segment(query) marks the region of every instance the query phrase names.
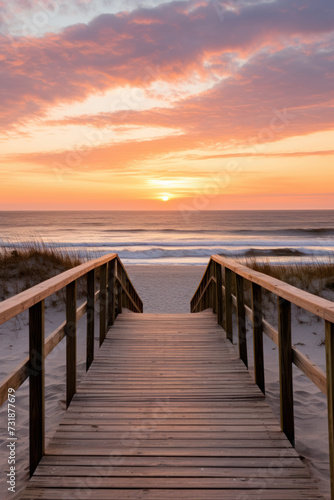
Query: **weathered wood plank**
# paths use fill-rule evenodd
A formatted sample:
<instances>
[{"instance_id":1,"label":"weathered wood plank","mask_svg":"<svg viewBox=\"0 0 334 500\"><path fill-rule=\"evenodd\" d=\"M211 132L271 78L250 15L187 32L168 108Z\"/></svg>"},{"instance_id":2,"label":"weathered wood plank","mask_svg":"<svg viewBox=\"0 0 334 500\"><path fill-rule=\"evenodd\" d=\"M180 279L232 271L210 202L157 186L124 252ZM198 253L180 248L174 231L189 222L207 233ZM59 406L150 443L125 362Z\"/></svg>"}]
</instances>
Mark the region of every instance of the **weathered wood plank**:
<instances>
[{"instance_id":1,"label":"weathered wood plank","mask_svg":"<svg viewBox=\"0 0 334 500\"><path fill-rule=\"evenodd\" d=\"M278 297L278 331L279 353L279 367L280 389L281 424L282 429L290 441L294 446L294 420L293 397L293 385L292 362L291 335L291 303L283 298Z\"/></svg>"},{"instance_id":2,"label":"weathered wood plank","mask_svg":"<svg viewBox=\"0 0 334 500\"><path fill-rule=\"evenodd\" d=\"M94 335L95 313L95 270L91 270L87 275L87 328L86 351L86 370L88 370L94 358Z\"/></svg>"},{"instance_id":3,"label":"weathered wood plank","mask_svg":"<svg viewBox=\"0 0 334 500\"><path fill-rule=\"evenodd\" d=\"M99 312L100 320L100 324L99 343L100 347L102 345L105 339L107 331L107 311L108 313L107 306L107 264L105 264L100 267L100 314Z\"/></svg>"},{"instance_id":4,"label":"weathered wood plank","mask_svg":"<svg viewBox=\"0 0 334 500\"><path fill-rule=\"evenodd\" d=\"M328 418L329 440L330 469L331 493L331 497L334 498L334 324L327 321L325 326L326 340L326 361L327 383L327 388Z\"/></svg>"},{"instance_id":5,"label":"weathered wood plank","mask_svg":"<svg viewBox=\"0 0 334 500\"><path fill-rule=\"evenodd\" d=\"M258 285L252 282L252 315L253 335L253 339L254 363L254 367L255 381L258 386L263 393L265 393L265 383L264 366L263 343L263 322L262 299L262 288Z\"/></svg>"},{"instance_id":6,"label":"weathered wood plank","mask_svg":"<svg viewBox=\"0 0 334 500\"><path fill-rule=\"evenodd\" d=\"M45 374L44 351L44 309L45 311L44 300L32 306L29 310L29 361L29 409L30 415L29 436L30 458L30 475L33 474L37 466L45 451Z\"/></svg>"},{"instance_id":7,"label":"weathered wood plank","mask_svg":"<svg viewBox=\"0 0 334 500\"><path fill-rule=\"evenodd\" d=\"M66 290L66 324L65 328L66 336L66 406L68 407L76 391L76 363L77 359L76 346L76 330L77 326L76 319L77 315L76 310L77 282L75 281L67 285Z\"/></svg>"},{"instance_id":8,"label":"weathered wood plank","mask_svg":"<svg viewBox=\"0 0 334 500\"><path fill-rule=\"evenodd\" d=\"M29 485L19 498L69 499L78 494L84 496L89 493L93 498L122 500L143 498L151 500L212 500L244 498L269 500L316 499L321 497L294 449L281 431L279 425L260 390L253 382L245 366L238 357L235 346L222 337L222 331L213 314L209 312L190 315L137 315L124 311L107 335L90 368L79 385L68 410L47 448L46 452Z\"/></svg>"},{"instance_id":9,"label":"weathered wood plank","mask_svg":"<svg viewBox=\"0 0 334 500\"><path fill-rule=\"evenodd\" d=\"M245 314L244 291L244 280L240 275L235 275L236 283L237 305L237 312L238 334L239 356L244 363L247 368L248 366L247 346L246 329L246 318Z\"/></svg>"},{"instance_id":10,"label":"weathered wood plank","mask_svg":"<svg viewBox=\"0 0 334 500\"><path fill-rule=\"evenodd\" d=\"M233 334L232 311L232 273L229 268L225 267L225 324L226 338L232 342L233 342Z\"/></svg>"}]
</instances>

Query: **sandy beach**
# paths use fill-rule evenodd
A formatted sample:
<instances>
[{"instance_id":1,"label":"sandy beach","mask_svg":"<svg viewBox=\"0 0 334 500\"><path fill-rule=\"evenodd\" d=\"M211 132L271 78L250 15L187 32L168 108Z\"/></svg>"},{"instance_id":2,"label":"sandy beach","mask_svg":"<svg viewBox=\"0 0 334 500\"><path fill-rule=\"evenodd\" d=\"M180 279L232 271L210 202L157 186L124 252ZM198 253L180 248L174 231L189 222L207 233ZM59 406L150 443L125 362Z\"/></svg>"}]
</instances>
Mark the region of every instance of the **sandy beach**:
<instances>
[{"instance_id":1,"label":"sandy beach","mask_svg":"<svg viewBox=\"0 0 334 500\"><path fill-rule=\"evenodd\" d=\"M322 492L329 498L329 482L327 416L326 399L308 379L295 368L294 375L295 419L296 431L296 449L312 472ZM132 281L144 303L144 312L158 313L165 312L176 313L189 312L190 300L199 283L204 271L205 266L149 266L140 265L126 267ZM51 436L65 409L65 342L63 341L46 360L46 430L47 440ZM293 344L323 369L325 366L324 327L323 323L296 308L293 312ZM0 348L2 353L1 378L9 373L27 353L28 343L28 328L27 315L23 314L18 318L0 326ZM18 437L18 487L23 486L28 477L28 386L27 382L17 391ZM279 420L278 348L265 336L264 345L265 349L266 391L269 401ZM50 301L47 305L46 314L46 335L50 334L64 319L64 307L60 304L56 305ZM84 371L85 349L85 317L78 323L78 368L79 378ZM0 470L6 470L6 452L5 445L7 404L0 410L1 452ZM250 369L252 372L252 331L248 324L248 345ZM266 310L266 317L274 324L276 323L274 302ZM5 491L5 478L2 474L0 488ZM234 324L234 340L236 341L236 324ZM4 499L12 498L12 494L8 494ZM98 333L98 324L96 324L96 337Z\"/></svg>"}]
</instances>

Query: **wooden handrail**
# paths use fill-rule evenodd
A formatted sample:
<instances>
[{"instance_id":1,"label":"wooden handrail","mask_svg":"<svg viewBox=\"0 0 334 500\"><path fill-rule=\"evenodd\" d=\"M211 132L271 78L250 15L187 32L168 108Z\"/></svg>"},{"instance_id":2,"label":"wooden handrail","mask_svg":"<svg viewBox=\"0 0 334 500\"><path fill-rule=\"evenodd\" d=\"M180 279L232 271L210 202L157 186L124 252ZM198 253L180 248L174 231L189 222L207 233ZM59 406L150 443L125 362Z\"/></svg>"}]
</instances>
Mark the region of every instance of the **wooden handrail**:
<instances>
[{"instance_id":1,"label":"wooden handrail","mask_svg":"<svg viewBox=\"0 0 334 500\"><path fill-rule=\"evenodd\" d=\"M293 445L294 443L293 383L292 378L292 363L296 366L327 396L328 410L329 443L331 486L331 498L334 500L334 303L252 269L233 260L216 255L212 255L201 280L191 301L191 312L199 312L211 307L213 312L217 312L217 322L225 328L226 338L233 342L232 306L236 307L238 323L239 355L247 367L247 348L245 326L245 317L249 318L253 325L254 363L255 381L263 393L265 392L263 352L263 334L267 335L279 348L280 397L281 403L281 427ZM326 374L317 366L291 344L291 303L325 320L326 348ZM263 289L276 295L278 302L278 330L263 318L262 305L262 293ZM250 283L252 292L252 308L244 303L244 294L245 282ZM236 295L232 294L232 279L234 275ZM222 284L224 269L225 285ZM225 307L225 316L221 311Z\"/></svg>"},{"instance_id":2,"label":"wooden handrail","mask_svg":"<svg viewBox=\"0 0 334 500\"><path fill-rule=\"evenodd\" d=\"M45 432L44 387L45 370L43 361L61 341L66 337L66 404L69 405L76 390L76 324L86 313L87 317L87 334L86 369L88 370L94 358L94 326L95 302L100 301L100 346L103 342L108 329L122 309L122 305L137 313L143 312L143 304L127 274L122 263L117 254L110 254L77 266L0 303L0 325L29 309L29 355L6 377L0 383L0 406L8 399L8 389L17 390L29 377L30 414L29 418L30 438L30 473L33 473L44 453ZM66 320L44 340L44 303L46 298L66 287ZM87 275L87 300L80 306L76 307L77 293L77 280ZM100 272L100 290L95 291L95 272L98 268ZM124 304L122 297L123 293L125 297Z\"/></svg>"}]
</instances>

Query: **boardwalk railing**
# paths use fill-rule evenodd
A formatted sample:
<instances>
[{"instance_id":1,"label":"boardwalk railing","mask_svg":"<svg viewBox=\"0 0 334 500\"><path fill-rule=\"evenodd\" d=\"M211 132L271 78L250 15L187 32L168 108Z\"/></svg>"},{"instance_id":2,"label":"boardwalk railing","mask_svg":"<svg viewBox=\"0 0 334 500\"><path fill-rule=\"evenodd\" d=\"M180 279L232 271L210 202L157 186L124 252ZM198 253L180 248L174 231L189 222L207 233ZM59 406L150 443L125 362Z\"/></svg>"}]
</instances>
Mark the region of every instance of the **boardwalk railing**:
<instances>
[{"instance_id":1,"label":"boardwalk railing","mask_svg":"<svg viewBox=\"0 0 334 500\"><path fill-rule=\"evenodd\" d=\"M32 475L44 453L45 447L45 436L44 383L45 375L44 360L61 341L66 337L66 403L68 407L76 390L76 324L86 313L87 317L87 341L86 370L88 370L94 358L94 327L95 303L99 300L99 339L101 345L105 339L108 327L112 326L118 314L122 312L123 306L137 313L143 313L143 304L131 282L122 263L117 254L110 254L88 262L60 274L0 303L0 325L29 309L29 354L0 384L0 407L7 399L9 394L18 389L29 376L29 393L30 407L29 426L30 448L30 474ZM54 332L44 339L44 302L46 298L59 291L66 287L66 321L57 328ZM87 280L87 300L77 309L77 280L85 276ZM96 271L99 271L99 290L96 291Z\"/></svg>"},{"instance_id":2,"label":"boardwalk railing","mask_svg":"<svg viewBox=\"0 0 334 500\"><path fill-rule=\"evenodd\" d=\"M292 365L293 363L327 396L328 410L329 442L331 484L331 498L334 500L334 303L299 289L277 279L251 269L233 260L214 255L210 260L203 277L191 301L191 312L195 313L211 308L216 315L218 323L225 329L227 339L233 342L233 323L232 318L233 306L236 307L239 353L241 360L248 366L246 331L246 316L253 324L254 365L255 381L263 393L265 392L264 361L263 354L263 334L267 335L279 348L279 361L281 428L294 446L293 376ZM325 320L326 352L326 374L291 344L291 303ZM278 312L278 331L263 318L262 290L270 291L277 296ZM245 304L245 286L247 282L251 289L251 308Z\"/></svg>"}]
</instances>

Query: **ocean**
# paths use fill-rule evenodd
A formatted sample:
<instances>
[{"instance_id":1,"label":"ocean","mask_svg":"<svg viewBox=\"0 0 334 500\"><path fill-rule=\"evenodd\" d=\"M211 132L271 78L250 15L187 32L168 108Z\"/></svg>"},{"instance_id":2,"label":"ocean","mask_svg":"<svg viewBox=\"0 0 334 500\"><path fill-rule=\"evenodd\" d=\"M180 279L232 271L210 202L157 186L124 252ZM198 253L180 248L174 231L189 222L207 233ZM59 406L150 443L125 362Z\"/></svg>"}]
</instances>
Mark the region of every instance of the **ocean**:
<instances>
[{"instance_id":1,"label":"ocean","mask_svg":"<svg viewBox=\"0 0 334 500\"><path fill-rule=\"evenodd\" d=\"M92 258L108 253L117 252L125 264L182 264L201 265L206 264L211 254L222 254L229 257L245 258L255 256L277 262L308 262L312 260L327 260L334 257L334 210L308 211L292 211L203 211L199 212L165 211L68 211L36 212L30 211L0 212L0 242L2 247L8 247L24 245L33 240L41 240L47 245L57 246L63 249L77 252L84 258Z\"/></svg>"}]
</instances>

